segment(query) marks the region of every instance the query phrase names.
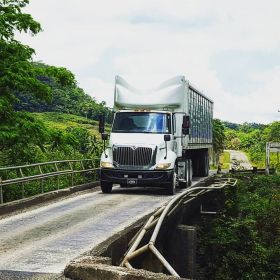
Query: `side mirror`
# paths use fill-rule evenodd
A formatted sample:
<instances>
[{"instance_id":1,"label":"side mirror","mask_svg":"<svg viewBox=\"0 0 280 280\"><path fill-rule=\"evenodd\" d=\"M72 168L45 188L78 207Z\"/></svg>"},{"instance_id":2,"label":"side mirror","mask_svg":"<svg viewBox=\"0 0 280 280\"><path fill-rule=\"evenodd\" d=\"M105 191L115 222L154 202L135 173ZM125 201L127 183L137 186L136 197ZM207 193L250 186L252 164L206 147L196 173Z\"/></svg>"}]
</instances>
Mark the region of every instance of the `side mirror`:
<instances>
[{"instance_id":1,"label":"side mirror","mask_svg":"<svg viewBox=\"0 0 280 280\"><path fill-rule=\"evenodd\" d=\"M99 133L104 133L105 123L105 115L99 115Z\"/></svg>"},{"instance_id":2,"label":"side mirror","mask_svg":"<svg viewBox=\"0 0 280 280\"><path fill-rule=\"evenodd\" d=\"M164 159L168 158L167 157L167 142L171 141L171 136L169 134L165 134L164 137L165 145L165 149L166 153Z\"/></svg>"},{"instance_id":3,"label":"side mirror","mask_svg":"<svg viewBox=\"0 0 280 280\"><path fill-rule=\"evenodd\" d=\"M101 133L102 140L104 141L108 140L108 134L106 133Z\"/></svg>"},{"instance_id":4,"label":"side mirror","mask_svg":"<svg viewBox=\"0 0 280 280\"><path fill-rule=\"evenodd\" d=\"M169 134L165 134L167 135L164 135L164 141L166 142L171 141L171 136Z\"/></svg>"},{"instance_id":5,"label":"side mirror","mask_svg":"<svg viewBox=\"0 0 280 280\"><path fill-rule=\"evenodd\" d=\"M190 117L186 115L184 115L183 118L182 129L182 133L183 135L187 135L189 134L190 124Z\"/></svg>"}]
</instances>

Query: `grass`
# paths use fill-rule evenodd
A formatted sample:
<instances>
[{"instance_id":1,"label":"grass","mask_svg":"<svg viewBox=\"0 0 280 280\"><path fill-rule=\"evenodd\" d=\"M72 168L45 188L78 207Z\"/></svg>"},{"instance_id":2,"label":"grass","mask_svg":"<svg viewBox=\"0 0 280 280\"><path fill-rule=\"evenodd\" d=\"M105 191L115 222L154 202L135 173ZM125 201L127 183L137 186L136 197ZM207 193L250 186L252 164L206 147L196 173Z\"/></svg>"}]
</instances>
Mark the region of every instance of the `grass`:
<instances>
[{"instance_id":1,"label":"grass","mask_svg":"<svg viewBox=\"0 0 280 280\"><path fill-rule=\"evenodd\" d=\"M85 118L85 117L78 116L70 114L61 113L55 112L46 112L44 113L33 113L33 115L37 119L41 121L49 128L55 128L65 130L70 127L80 127L84 128L88 130L92 136L94 135L98 137L100 137L100 133L98 131L98 121ZM107 125L105 129L108 131L110 130L110 126Z\"/></svg>"},{"instance_id":2,"label":"grass","mask_svg":"<svg viewBox=\"0 0 280 280\"><path fill-rule=\"evenodd\" d=\"M258 168L264 168L266 167L265 158L265 152L263 152L260 156L258 160L255 158L253 158L253 155L248 152L246 152L247 157L249 158L252 165ZM275 168L279 171L280 171L280 155L277 155L277 153L270 153L270 167L274 167Z\"/></svg>"},{"instance_id":3,"label":"grass","mask_svg":"<svg viewBox=\"0 0 280 280\"><path fill-rule=\"evenodd\" d=\"M228 152L223 152L220 156L219 162L221 163L221 168L224 169L229 169L230 165L230 153Z\"/></svg>"}]
</instances>

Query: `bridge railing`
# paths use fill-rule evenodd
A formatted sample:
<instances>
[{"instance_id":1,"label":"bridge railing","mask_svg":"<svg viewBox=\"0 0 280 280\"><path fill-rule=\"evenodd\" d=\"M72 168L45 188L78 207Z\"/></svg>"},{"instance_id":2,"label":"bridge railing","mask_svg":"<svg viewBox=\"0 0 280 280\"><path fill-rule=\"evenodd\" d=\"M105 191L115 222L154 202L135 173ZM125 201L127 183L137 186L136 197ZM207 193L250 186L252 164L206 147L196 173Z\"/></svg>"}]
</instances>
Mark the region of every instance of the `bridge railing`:
<instances>
[{"instance_id":1,"label":"bridge railing","mask_svg":"<svg viewBox=\"0 0 280 280\"><path fill-rule=\"evenodd\" d=\"M98 177L99 159L66 160L38 163L20 166L2 167L0 169L0 204L4 204L4 196L5 188L12 188L12 185L20 186L21 190L21 194L19 198L11 200L15 200L26 197L26 191L28 191L28 186L34 182L39 182L38 189L39 187L39 193L43 193L54 189L53 187L60 189L62 185L62 181L67 182L67 186L73 186L77 183L85 183L86 179L93 181L97 181ZM47 180L52 178L55 180L51 182L51 188L46 182ZM63 180L60 179L64 176ZM79 175L78 177L74 175Z\"/></svg>"},{"instance_id":2,"label":"bridge railing","mask_svg":"<svg viewBox=\"0 0 280 280\"><path fill-rule=\"evenodd\" d=\"M237 179L227 178L217 178L212 181L213 177L203 182L203 181L191 188L186 189L185 191L178 195L177 195L165 205L164 205L149 217L147 221L129 243L129 249L125 254L120 265L121 266L129 268L133 268L131 261L139 256L149 252L154 255L171 275L179 277L178 273L174 269L165 258L162 254L156 247L156 241L160 231L164 222L181 207L184 206L202 195L209 192L222 189L227 186L233 186L237 183ZM148 235L152 236L148 239L144 239ZM215 212L203 212L212 214ZM145 240L144 244L141 243Z\"/></svg>"}]
</instances>

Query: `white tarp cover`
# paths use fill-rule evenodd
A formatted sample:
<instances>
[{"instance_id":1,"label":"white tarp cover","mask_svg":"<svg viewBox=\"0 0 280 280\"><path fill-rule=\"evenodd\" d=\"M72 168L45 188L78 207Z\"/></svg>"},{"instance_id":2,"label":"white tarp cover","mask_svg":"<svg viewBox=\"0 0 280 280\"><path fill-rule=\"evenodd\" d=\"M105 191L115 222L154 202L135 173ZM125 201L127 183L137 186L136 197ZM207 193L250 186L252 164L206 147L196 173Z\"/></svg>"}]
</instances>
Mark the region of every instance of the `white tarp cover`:
<instances>
[{"instance_id":1,"label":"white tarp cover","mask_svg":"<svg viewBox=\"0 0 280 280\"><path fill-rule=\"evenodd\" d=\"M115 85L114 108L117 109L134 109L138 108L155 109L159 110L168 108L169 109L179 109L183 110L184 102L185 104L187 86L186 85L186 81L184 76L178 76L171 79L163 83L158 87L154 89L143 91L137 89L128 84L124 79L119 76L116 76Z\"/></svg>"}]
</instances>

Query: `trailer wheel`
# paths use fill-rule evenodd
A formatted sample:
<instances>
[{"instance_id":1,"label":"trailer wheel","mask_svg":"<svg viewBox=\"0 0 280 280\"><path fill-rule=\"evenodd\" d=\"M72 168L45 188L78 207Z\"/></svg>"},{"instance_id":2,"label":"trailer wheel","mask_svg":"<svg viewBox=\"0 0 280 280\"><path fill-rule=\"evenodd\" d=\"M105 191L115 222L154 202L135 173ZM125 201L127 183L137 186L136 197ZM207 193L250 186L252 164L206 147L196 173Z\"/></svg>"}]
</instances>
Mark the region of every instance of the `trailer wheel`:
<instances>
[{"instance_id":1,"label":"trailer wheel","mask_svg":"<svg viewBox=\"0 0 280 280\"><path fill-rule=\"evenodd\" d=\"M177 178L175 170L173 173L173 176L171 181L169 185L168 184L167 194L170 195L174 195L176 192L176 188Z\"/></svg>"},{"instance_id":2,"label":"trailer wheel","mask_svg":"<svg viewBox=\"0 0 280 280\"><path fill-rule=\"evenodd\" d=\"M101 189L103 193L111 193L112 189L112 183L104 182L101 181Z\"/></svg>"}]
</instances>

